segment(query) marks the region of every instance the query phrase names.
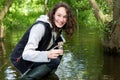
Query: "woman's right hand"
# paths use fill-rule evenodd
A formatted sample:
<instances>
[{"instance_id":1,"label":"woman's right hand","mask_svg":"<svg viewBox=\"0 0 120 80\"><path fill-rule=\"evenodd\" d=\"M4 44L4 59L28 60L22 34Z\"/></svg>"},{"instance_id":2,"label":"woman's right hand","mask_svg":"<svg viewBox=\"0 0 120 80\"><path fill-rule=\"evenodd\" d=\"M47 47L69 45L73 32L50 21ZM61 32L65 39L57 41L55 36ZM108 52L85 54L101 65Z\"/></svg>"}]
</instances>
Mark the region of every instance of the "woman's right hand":
<instances>
[{"instance_id":1,"label":"woman's right hand","mask_svg":"<svg viewBox=\"0 0 120 80\"><path fill-rule=\"evenodd\" d=\"M63 50L61 49L53 49L49 51L48 52L48 58L52 59L56 59L59 55L63 55Z\"/></svg>"}]
</instances>

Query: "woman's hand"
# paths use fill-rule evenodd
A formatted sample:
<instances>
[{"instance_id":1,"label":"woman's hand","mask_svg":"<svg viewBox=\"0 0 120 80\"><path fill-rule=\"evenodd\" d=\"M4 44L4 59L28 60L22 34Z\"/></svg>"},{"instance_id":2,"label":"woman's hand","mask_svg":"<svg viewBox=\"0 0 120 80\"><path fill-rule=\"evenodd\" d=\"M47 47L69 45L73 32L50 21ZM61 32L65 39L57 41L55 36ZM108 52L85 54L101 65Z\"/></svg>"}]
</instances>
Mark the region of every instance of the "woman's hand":
<instances>
[{"instance_id":1,"label":"woman's hand","mask_svg":"<svg viewBox=\"0 0 120 80\"><path fill-rule=\"evenodd\" d=\"M63 55L63 50L61 49L51 49L53 50L48 51L48 58L53 59L57 58L59 55Z\"/></svg>"}]
</instances>

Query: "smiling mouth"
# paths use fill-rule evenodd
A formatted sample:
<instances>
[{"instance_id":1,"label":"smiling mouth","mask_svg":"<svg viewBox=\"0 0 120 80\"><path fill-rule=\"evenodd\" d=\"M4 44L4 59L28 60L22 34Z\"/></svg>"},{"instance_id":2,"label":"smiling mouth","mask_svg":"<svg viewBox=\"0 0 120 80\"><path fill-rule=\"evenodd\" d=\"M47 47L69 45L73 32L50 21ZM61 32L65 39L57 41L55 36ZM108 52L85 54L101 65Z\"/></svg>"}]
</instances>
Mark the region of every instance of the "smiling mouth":
<instances>
[{"instance_id":1,"label":"smiling mouth","mask_svg":"<svg viewBox=\"0 0 120 80\"><path fill-rule=\"evenodd\" d=\"M60 23L58 22L59 25L63 25L63 23Z\"/></svg>"}]
</instances>

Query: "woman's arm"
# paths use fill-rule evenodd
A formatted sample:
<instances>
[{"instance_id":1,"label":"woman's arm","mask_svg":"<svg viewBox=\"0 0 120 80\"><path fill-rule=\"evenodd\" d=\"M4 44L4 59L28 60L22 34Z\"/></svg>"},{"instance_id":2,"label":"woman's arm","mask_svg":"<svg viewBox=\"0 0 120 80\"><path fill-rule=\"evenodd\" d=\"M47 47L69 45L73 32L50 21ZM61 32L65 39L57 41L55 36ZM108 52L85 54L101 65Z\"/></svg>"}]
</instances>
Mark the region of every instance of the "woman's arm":
<instances>
[{"instance_id":1,"label":"woman's arm","mask_svg":"<svg viewBox=\"0 0 120 80\"><path fill-rule=\"evenodd\" d=\"M35 62L49 62L50 60L48 57L48 51L36 51L36 48L38 48L38 45L40 41L44 35L45 31L45 26L42 24L38 24L34 25L30 31L30 33L28 41L24 49L22 56L24 60Z\"/></svg>"}]
</instances>

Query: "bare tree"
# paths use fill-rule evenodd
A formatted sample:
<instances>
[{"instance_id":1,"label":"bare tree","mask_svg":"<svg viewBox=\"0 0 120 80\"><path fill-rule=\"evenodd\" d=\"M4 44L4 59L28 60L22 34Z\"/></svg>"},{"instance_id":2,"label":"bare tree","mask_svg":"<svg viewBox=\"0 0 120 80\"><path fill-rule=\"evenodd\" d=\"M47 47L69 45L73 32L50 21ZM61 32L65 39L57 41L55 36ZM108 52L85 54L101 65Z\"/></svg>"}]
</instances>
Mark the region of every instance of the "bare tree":
<instances>
[{"instance_id":1,"label":"bare tree","mask_svg":"<svg viewBox=\"0 0 120 80\"><path fill-rule=\"evenodd\" d=\"M107 37L107 42L104 46L108 48L109 50L110 51L119 52L120 50L119 51L120 47L120 3L119 5L120 1L120 0L113 0L115 1L110 0L106 0L109 8L112 4L111 10L112 10L110 14L109 14L110 16L112 12L112 19L109 25L111 25L109 27L111 31L111 32L108 36L107 34L108 39ZM110 19L106 19L110 17L106 17L100 9L99 6L98 6L96 1L94 0L89 0L91 6L93 10L95 16L97 20L102 22L103 23L104 23L108 20Z\"/></svg>"},{"instance_id":2,"label":"bare tree","mask_svg":"<svg viewBox=\"0 0 120 80\"><path fill-rule=\"evenodd\" d=\"M2 21L5 16L7 13L11 5L13 0L6 0L5 4L1 11L0 12L0 39L3 39L4 37L4 27L2 25Z\"/></svg>"},{"instance_id":3,"label":"bare tree","mask_svg":"<svg viewBox=\"0 0 120 80\"><path fill-rule=\"evenodd\" d=\"M47 9L48 0L44 0L44 12L46 15Z\"/></svg>"},{"instance_id":4,"label":"bare tree","mask_svg":"<svg viewBox=\"0 0 120 80\"><path fill-rule=\"evenodd\" d=\"M95 0L89 0L91 6L93 10L95 16L98 21L105 22L105 16L100 9Z\"/></svg>"}]
</instances>

